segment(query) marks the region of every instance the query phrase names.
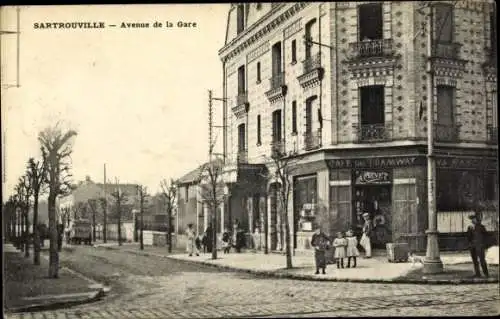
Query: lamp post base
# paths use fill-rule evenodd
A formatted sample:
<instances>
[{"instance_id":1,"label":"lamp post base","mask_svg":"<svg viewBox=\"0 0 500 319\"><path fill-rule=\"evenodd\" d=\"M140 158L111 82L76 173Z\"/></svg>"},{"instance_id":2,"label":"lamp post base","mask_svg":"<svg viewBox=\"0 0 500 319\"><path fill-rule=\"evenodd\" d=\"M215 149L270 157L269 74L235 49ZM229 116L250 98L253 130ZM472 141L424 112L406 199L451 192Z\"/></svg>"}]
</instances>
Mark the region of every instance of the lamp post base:
<instances>
[{"instance_id":1,"label":"lamp post base","mask_svg":"<svg viewBox=\"0 0 500 319\"><path fill-rule=\"evenodd\" d=\"M440 258L440 255L438 243L438 231L431 231L426 231L427 237L427 247L426 256L424 260L423 267L423 274L430 274L439 273L443 272L443 264Z\"/></svg>"}]
</instances>

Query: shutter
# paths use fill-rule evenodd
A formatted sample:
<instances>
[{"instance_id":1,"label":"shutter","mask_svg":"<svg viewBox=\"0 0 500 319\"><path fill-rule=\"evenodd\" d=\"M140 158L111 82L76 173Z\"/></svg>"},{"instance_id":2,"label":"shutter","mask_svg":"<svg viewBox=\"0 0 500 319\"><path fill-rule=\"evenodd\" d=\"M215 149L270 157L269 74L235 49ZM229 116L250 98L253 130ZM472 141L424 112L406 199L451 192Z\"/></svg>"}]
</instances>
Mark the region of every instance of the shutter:
<instances>
[{"instance_id":1,"label":"shutter","mask_svg":"<svg viewBox=\"0 0 500 319\"><path fill-rule=\"evenodd\" d=\"M392 230L392 239L395 243L399 240L408 242L411 238L415 238L419 231L418 226L418 221L416 211L416 184L393 184L393 198L392 225L388 225ZM414 247L411 244L410 247Z\"/></svg>"},{"instance_id":2,"label":"shutter","mask_svg":"<svg viewBox=\"0 0 500 319\"><path fill-rule=\"evenodd\" d=\"M330 212L329 216L330 220L330 235L335 235L336 232L341 231L346 231L351 225L351 195L351 186L330 186Z\"/></svg>"}]
</instances>

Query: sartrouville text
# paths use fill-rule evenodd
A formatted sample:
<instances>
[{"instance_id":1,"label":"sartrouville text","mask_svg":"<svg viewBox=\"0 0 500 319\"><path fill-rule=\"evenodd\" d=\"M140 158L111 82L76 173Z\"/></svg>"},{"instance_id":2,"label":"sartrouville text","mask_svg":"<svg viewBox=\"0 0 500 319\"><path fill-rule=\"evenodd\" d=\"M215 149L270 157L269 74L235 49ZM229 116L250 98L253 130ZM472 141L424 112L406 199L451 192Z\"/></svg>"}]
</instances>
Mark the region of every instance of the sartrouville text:
<instances>
[{"instance_id":1,"label":"sartrouville text","mask_svg":"<svg viewBox=\"0 0 500 319\"><path fill-rule=\"evenodd\" d=\"M88 29L105 28L105 23L103 22L35 22L33 26L35 30L36 29Z\"/></svg>"}]
</instances>

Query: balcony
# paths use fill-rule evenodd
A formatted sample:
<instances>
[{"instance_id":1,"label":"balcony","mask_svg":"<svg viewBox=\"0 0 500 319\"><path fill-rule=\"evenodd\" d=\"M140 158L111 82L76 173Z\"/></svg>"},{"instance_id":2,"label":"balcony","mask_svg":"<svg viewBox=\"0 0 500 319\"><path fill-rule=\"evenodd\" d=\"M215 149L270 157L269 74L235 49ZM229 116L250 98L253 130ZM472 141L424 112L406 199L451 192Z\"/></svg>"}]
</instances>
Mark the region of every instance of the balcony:
<instances>
[{"instance_id":1,"label":"balcony","mask_svg":"<svg viewBox=\"0 0 500 319\"><path fill-rule=\"evenodd\" d=\"M321 81L324 73L324 70L321 63L321 55L318 51L318 53L310 56L306 58L303 62L303 73L297 78L301 86L304 88L313 86Z\"/></svg>"},{"instance_id":2,"label":"balcony","mask_svg":"<svg viewBox=\"0 0 500 319\"><path fill-rule=\"evenodd\" d=\"M240 117L248 112L249 108L248 96L247 91L242 91L240 92L239 92L235 99L236 101L236 105L232 108L232 112L239 118Z\"/></svg>"},{"instance_id":3,"label":"balcony","mask_svg":"<svg viewBox=\"0 0 500 319\"><path fill-rule=\"evenodd\" d=\"M238 150L237 156L237 160L238 164L244 164L248 163L248 151L245 149L241 150Z\"/></svg>"},{"instance_id":4,"label":"balcony","mask_svg":"<svg viewBox=\"0 0 500 319\"><path fill-rule=\"evenodd\" d=\"M394 54L393 47L393 39L378 39L374 40L369 40L352 43L348 44L351 51L351 59L364 59L368 58L377 57L391 56Z\"/></svg>"},{"instance_id":5,"label":"balcony","mask_svg":"<svg viewBox=\"0 0 500 319\"><path fill-rule=\"evenodd\" d=\"M265 91L266 96L271 103L272 103L281 99L286 95L287 91L287 87L285 84L285 73L283 72L278 72L280 73L273 74L273 75L270 79L270 88L266 93Z\"/></svg>"},{"instance_id":6,"label":"balcony","mask_svg":"<svg viewBox=\"0 0 500 319\"><path fill-rule=\"evenodd\" d=\"M498 128L491 125L488 125L487 130L487 140L488 144L498 145Z\"/></svg>"},{"instance_id":7,"label":"balcony","mask_svg":"<svg viewBox=\"0 0 500 319\"><path fill-rule=\"evenodd\" d=\"M436 124L434 126L434 140L438 142L456 142L458 141L459 133L459 127L458 125Z\"/></svg>"},{"instance_id":8,"label":"balcony","mask_svg":"<svg viewBox=\"0 0 500 319\"><path fill-rule=\"evenodd\" d=\"M384 123L380 123L376 124L365 124L358 127L358 142L377 142L390 140L392 138L391 134L392 130L392 126L388 124Z\"/></svg>"},{"instance_id":9,"label":"balcony","mask_svg":"<svg viewBox=\"0 0 500 319\"><path fill-rule=\"evenodd\" d=\"M284 141L282 140L276 140L271 143L271 157L276 158L276 157L279 158L283 156L284 154Z\"/></svg>"},{"instance_id":10,"label":"balcony","mask_svg":"<svg viewBox=\"0 0 500 319\"><path fill-rule=\"evenodd\" d=\"M304 147L306 151L308 151L318 149L321 147L321 130L319 129L315 132L306 132L304 135Z\"/></svg>"}]
</instances>

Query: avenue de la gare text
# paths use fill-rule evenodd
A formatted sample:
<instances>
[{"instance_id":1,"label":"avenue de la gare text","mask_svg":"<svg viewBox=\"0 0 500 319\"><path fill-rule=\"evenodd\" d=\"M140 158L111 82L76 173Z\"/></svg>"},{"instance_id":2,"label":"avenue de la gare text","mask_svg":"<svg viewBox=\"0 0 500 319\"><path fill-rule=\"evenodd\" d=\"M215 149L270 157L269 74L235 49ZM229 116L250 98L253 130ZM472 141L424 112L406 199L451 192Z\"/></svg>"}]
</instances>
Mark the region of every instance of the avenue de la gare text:
<instances>
[{"instance_id":1,"label":"avenue de la gare text","mask_svg":"<svg viewBox=\"0 0 500 319\"><path fill-rule=\"evenodd\" d=\"M36 22L32 25L34 29L101 29L106 27L105 22ZM118 25L114 24L108 24L107 27L115 27L119 26L121 28L151 28L149 27L158 28L172 28L176 27L181 28L195 28L198 26L196 22L179 21L175 23L170 21L161 22L155 21L154 23L144 22L122 22Z\"/></svg>"}]
</instances>

